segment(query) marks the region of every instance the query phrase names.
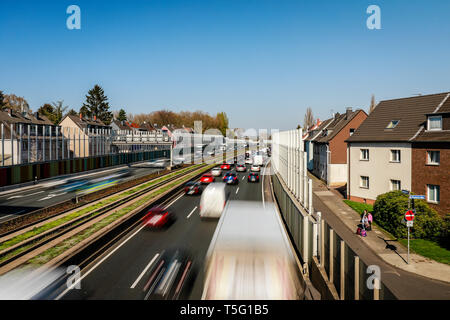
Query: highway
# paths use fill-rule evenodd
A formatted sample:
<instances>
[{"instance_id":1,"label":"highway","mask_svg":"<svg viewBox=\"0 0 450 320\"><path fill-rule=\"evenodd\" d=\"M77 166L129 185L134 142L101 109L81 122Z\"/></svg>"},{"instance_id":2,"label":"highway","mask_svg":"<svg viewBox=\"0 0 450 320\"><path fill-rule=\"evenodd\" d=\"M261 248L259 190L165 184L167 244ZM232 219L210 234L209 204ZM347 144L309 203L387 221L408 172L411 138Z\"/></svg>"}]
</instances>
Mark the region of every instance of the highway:
<instances>
[{"instance_id":1,"label":"highway","mask_svg":"<svg viewBox=\"0 0 450 320\"><path fill-rule=\"evenodd\" d=\"M131 231L82 270L81 288L64 291L59 298L68 299L145 299L144 288L150 279L158 257L169 252L173 252L177 249L184 249L193 259L193 272L192 282L187 284L180 298L185 299L200 299L203 286L203 268L206 253L216 227L218 220L201 220L199 214L199 206L200 196L187 196L181 193L170 199L165 206L176 214L176 220L169 228L155 231L140 226ZM230 190L230 200L240 200L263 201L262 181L258 183L247 183L248 169L247 172L238 172L239 185L227 186ZM221 182L221 177L216 177L216 182ZM235 172L234 166L231 171Z\"/></svg>"},{"instance_id":2,"label":"highway","mask_svg":"<svg viewBox=\"0 0 450 320\"><path fill-rule=\"evenodd\" d=\"M88 172L67 177L61 177L40 182L36 186L7 191L0 193L0 222L6 221L23 214L42 208L48 207L61 202L74 198L77 190L68 187L68 179L72 185L77 183L84 184L92 183L98 180L99 182L110 179L117 179L122 182L141 177L163 169L163 167L157 167L151 162L144 162L131 165L129 172L129 176L118 176L122 172L126 172L126 165L115 169L107 168L101 171L90 173Z\"/></svg>"}]
</instances>

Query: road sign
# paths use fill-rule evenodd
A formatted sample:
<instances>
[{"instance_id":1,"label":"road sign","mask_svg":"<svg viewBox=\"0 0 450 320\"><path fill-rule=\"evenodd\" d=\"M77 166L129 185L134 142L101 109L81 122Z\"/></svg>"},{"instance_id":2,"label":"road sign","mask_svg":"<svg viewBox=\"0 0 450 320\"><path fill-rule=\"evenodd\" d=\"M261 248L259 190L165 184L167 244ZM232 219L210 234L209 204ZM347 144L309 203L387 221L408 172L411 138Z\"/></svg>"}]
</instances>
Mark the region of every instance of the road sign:
<instances>
[{"instance_id":1,"label":"road sign","mask_svg":"<svg viewBox=\"0 0 450 320\"><path fill-rule=\"evenodd\" d=\"M408 221L407 220L406 225L408 228L413 227L413 221Z\"/></svg>"},{"instance_id":2,"label":"road sign","mask_svg":"<svg viewBox=\"0 0 450 320\"><path fill-rule=\"evenodd\" d=\"M408 221L413 221L414 219L414 211L410 210L408 210L405 214L405 219Z\"/></svg>"},{"instance_id":3,"label":"road sign","mask_svg":"<svg viewBox=\"0 0 450 320\"><path fill-rule=\"evenodd\" d=\"M425 196L423 195L410 195L409 198L412 199L418 199L425 200Z\"/></svg>"}]
</instances>

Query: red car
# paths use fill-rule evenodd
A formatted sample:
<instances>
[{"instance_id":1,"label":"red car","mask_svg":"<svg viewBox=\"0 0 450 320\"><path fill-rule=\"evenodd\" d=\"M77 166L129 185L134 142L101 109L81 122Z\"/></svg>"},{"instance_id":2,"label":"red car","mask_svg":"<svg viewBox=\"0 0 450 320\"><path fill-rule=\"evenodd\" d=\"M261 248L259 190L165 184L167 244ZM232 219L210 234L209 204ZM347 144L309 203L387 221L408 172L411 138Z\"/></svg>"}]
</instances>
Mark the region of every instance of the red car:
<instances>
[{"instance_id":1,"label":"red car","mask_svg":"<svg viewBox=\"0 0 450 320\"><path fill-rule=\"evenodd\" d=\"M186 182L184 190L186 195L197 195L201 193L201 184L198 182L191 181L187 183Z\"/></svg>"},{"instance_id":2,"label":"red car","mask_svg":"<svg viewBox=\"0 0 450 320\"><path fill-rule=\"evenodd\" d=\"M174 218L173 214L167 210L164 209L160 207L155 207L150 209L146 215L142 218L143 222L144 225L153 228L161 228L170 224L170 222L173 222Z\"/></svg>"},{"instance_id":3,"label":"red car","mask_svg":"<svg viewBox=\"0 0 450 320\"><path fill-rule=\"evenodd\" d=\"M215 180L214 176L211 174L205 174L200 178L200 182L203 184L208 184L214 182Z\"/></svg>"},{"instance_id":4,"label":"red car","mask_svg":"<svg viewBox=\"0 0 450 320\"><path fill-rule=\"evenodd\" d=\"M228 163L223 163L220 168L223 170L229 170L231 169L231 165Z\"/></svg>"}]
</instances>

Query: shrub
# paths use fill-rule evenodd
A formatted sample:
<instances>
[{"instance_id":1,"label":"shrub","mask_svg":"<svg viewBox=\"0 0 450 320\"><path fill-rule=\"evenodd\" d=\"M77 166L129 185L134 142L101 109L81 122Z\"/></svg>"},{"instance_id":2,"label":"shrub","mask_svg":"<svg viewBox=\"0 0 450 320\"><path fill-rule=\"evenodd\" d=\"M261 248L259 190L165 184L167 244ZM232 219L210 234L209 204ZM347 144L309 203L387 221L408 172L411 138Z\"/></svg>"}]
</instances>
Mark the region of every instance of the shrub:
<instances>
[{"instance_id":1,"label":"shrub","mask_svg":"<svg viewBox=\"0 0 450 320\"><path fill-rule=\"evenodd\" d=\"M392 191L378 196L374 205L374 219L381 227L399 238L407 238L407 229L405 223L403 223L404 215L408 208L408 200L409 196L400 191ZM415 208L416 212L414 222L414 227L410 229L412 238L421 239L427 239L436 241L442 237L445 232L445 224L443 219L438 215L436 211L429 207L425 201L419 200L415 200Z\"/></svg>"}]
</instances>

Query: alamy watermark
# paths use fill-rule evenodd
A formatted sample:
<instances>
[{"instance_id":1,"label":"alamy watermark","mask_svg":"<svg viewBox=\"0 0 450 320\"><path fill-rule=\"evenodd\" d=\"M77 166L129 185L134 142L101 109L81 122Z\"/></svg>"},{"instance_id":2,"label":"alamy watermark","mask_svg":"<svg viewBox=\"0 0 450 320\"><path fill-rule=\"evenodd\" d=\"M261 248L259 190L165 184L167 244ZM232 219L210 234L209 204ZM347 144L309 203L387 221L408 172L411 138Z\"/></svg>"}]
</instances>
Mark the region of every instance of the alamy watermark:
<instances>
[{"instance_id":1,"label":"alamy watermark","mask_svg":"<svg viewBox=\"0 0 450 320\"><path fill-rule=\"evenodd\" d=\"M75 5L71 5L67 7L66 13L71 15L67 17L66 24L66 25L69 30L75 30L73 29L80 30L81 28L81 10L79 6Z\"/></svg>"},{"instance_id":2,"label":"alamy watermark","mask_svg":"<svg viewBox=\"0 0 450 320\"><path fill-rule=\"evenodd\" d=\"M366 13L371 15L366 19L366 25L369 30L374 30L374 29L378 30L381 29L381 10L379 6L377 5L371 5L367 8Z\"/></svg>"}]
</instances>

